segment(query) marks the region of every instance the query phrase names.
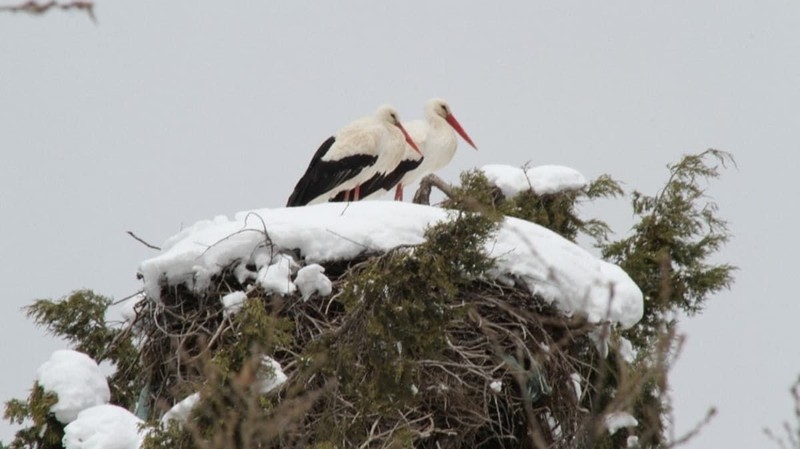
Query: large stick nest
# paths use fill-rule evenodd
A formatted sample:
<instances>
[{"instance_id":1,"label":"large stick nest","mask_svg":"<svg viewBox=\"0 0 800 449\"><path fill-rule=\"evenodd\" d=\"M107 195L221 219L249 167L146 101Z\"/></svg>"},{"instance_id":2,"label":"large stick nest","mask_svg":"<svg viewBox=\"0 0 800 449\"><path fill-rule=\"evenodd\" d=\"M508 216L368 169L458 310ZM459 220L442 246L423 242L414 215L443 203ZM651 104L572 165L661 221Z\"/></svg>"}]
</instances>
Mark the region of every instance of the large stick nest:
<instances>
[{"instance_id":1,"label":"large stick nest","mask_svg":"<svg viewBox=\"0 0 800 449\"><path fill-rule=\"evenodd\" d=\"M369 365L367 354L355 352L344 366L333 359L364 344L366 322L372 311L370 298L349 311L341 301L343 286L351 276L390 253L326 265L326 271L334 286L331 297L314 296L306 302L298 294L284 297L250 287L248 301L257 301L271 317L293 322L289 342L264 342L290 379L274 400L277 405L311 391L322 392L302 416L282 427L272 442L276 447L297 447L323 443L341 447L391 447L406 445L437 448L498 447L575 447L575 436L583 433L591 405L586 398L587 380L596 374L592 361L596 354L587 333L598 328L579 319L567 318L525 289L484 280L474 280L468 288L462 288L446 306L459 313L444 326L445 346L434 356L414 358L414 383L408 385L409 399L388 401L389 406L365 407L358 388L375 390L375 380L370 374L350 381L349 389L340 384L341 377ZM204 372L201 361L241 339L244 331L237 320L224 317L220 298L231 291L244 290L233 275L234 263L213 280L212 289L199 296L183 286L163 288L160 302L145 301L140 308L139 329L143 344L142 358L151 390L151 403L154 416L202 385ZM574 377L578 375L585 392L579 399ZM402 348L386 348L390 351L402 352Z\"/></svg>"}]
</instances>

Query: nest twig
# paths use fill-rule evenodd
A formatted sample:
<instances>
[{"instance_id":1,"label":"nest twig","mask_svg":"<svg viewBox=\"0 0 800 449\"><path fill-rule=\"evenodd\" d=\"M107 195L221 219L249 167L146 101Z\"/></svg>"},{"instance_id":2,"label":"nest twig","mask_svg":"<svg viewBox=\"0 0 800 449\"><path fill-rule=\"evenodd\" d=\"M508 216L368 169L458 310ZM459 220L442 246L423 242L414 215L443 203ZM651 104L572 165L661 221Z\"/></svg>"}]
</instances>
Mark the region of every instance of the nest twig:
<instances>
[{"instance_id":1,"label":"nest twig","mask_svg":"<svg viewBox=\"0 0 800 449\"><path fill-rule=\"evenodd\" d=\"M55 1L41 2L31 0L17 5L4 5L0 6L0 12L25 13L33 15L42 15L53 9L58 9L66 11L71 10L78 10L86 12L92 21L96 23L97 21L94 11L94 2L90 1L74 1L63 3Z\"/></svg>"}]
</instances>

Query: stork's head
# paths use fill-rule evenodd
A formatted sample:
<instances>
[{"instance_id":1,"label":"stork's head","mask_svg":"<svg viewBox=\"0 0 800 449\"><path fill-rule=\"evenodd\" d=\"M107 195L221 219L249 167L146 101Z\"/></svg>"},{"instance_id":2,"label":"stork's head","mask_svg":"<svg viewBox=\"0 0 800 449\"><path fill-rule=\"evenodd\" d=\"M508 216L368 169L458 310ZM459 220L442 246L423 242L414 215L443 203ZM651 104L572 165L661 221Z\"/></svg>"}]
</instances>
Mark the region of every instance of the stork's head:
<instances>
[{"instance_id":1,"label":"stork's head","mask_svg":"<svg viewBox=\"0 0 800 449\"><path fill-rule=\"evenodd\" d=\"M394 107L390 105L386 104L379 107L376 111L375 116L380 120L387 123L395 126L400 123L399 115Z\"/></svg>"},{"instance_id":2,"label":"stork's head","mask_svg":"<svg viewBox=\"0 0 800 449\"><path fill-rule=\"evenodd\" d=\"M449 105L445 99L439 98L431 98L426 104L425 109L425 113L426 117L433 116L437 116L443 118L445 118L452 113Z\"/></svg>"},{"instance_id":3,"label":"stork's head","mask_svg":"<svg viewBox=\"0 0 800 449\"><path fill-rule=\"evenodd\" d=\"M377 109L375 116L380 120L386 123L397 127L403 134L407 143L418 153L422 156L422 154L417 145L406 131L400 122L399 115L394 107L387 105L382 105Z\"/></svg>"},{"instance_id":4,"label":"stork's head","mask_svg":"<svg viewBox=\"0 0 800 449\"><path fill-rule=\"evenodd\" d=\"M472 147L477 150L477 148L466 132L453 115L450 106L444 99L438 98L433 98L426 103L425 110L426 117L430 118L439 117L443 119Z\"/></svg>"}]
</instances>

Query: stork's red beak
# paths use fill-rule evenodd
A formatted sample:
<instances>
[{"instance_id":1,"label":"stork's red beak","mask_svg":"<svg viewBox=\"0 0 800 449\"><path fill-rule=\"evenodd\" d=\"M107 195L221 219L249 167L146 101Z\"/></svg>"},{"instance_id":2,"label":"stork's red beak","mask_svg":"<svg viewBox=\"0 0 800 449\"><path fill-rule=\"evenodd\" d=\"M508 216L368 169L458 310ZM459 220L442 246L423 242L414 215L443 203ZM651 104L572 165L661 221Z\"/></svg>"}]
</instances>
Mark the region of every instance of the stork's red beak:
<instances>
[{"instance_id":1,"label":"stork's red beak","mask_svg":"<svg viewBox=\"0 0 800 449\"><path fill-rule=\"evenodd\" d=\"M421 151L413 140L404 128L400 123L397 123L397 127L401 130L405 137L407 143L417 152L421 155L422 155Z\"/></svg>"},{"instance_id":2,"label":"stork's red beak","mask_svg":"<svg viewBox=\"0 0 800 449\"><path fill-rule=\"evenodd\" d=\"M476 150L478 150L476 146L456 119L452 114L448 114L445 119L456 131L464 140Z\"/></svg>"}]
</instances>

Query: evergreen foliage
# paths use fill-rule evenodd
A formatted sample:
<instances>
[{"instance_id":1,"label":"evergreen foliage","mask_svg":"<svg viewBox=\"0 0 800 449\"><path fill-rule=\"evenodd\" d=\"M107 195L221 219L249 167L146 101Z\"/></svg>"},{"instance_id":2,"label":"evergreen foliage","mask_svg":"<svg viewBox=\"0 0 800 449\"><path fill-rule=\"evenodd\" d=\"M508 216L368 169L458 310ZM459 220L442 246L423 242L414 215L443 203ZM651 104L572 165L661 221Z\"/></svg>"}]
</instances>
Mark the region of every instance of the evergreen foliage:
<instances>
[{"instance_id":1,"label":"evergreen foliage","mask_svg":"<svg viewBox=\"0 0 800 449\"><path fill-rule=\"evenodd\" d=\"M346 307L348 319L340 331L325 343L329 361L328 372L336 376L345 395L353 400L359 410L381 414L394 414L397 409L413 402L416 394L411 387L420 384L418 360L439 358L447 346L447 324L463 317L465 311L452 307L460 290L466 287L492 265L484 250L484 242L496 225L494 221L476 213L461 212L455 220L433 226L426 233L426 242L414 248L400 248L355 269L343 283L341 300Z\"/></svg>"},{"instance_id":2,"label":"evergreen foliage","mask_svg":"<svg viewBox=\"0 0 800 449\"><path fill-rule=\"evenodd\" d=\"M652 432L640 442L655 447L662 443L664 418L670 411L669 405L663 398L668 388L667 375L673 353L675 313L681 311L689 315L699 312L704 302L714 294L731 285L735 268L729 264L714 264L709 260L730 238L726 222L718 217L716 204L705 197L704 183L719 176L719 165L734 162L730 154L710 148L699 154L686 156L679 162L668 166L670 175L666 185L658 194L650 196L634 191L632 195L632 206L636 221L631 236L602 246L603 256L622 267L640 287L645 297L643 318L638 325L624 332L636 348L652 356L639 362L653 364L658 367L640 391L635 406L641 416L649 416Z\"/></svg>"},{"instance_id":3,"label":"evergreen foliage","mask_svg":"<svg viewBox=\"0 0 800 449\"><path fill-rule=\"evenodd\" d=\"M147 297L136 306L136 320L116 327L104 319L111 300L89 291L77 291L60 301L38 300L27 311L35 322L97 360L114 362L118 370L110 379L112 402L145 415L150 429L144 449L310 447L320 449L354 447L431 448L448 447L599 448L626 447L628 435L637 435L642 449L667 447L664 425L669 413L667 374L677 346L672 312L697 313L711 296L732 284L733 266L711 261L730 236L714 204L704 197L704 181L719 177L718 166L732 160L727 153L709 150L669 166L670 175L664 189L651 197L635 191L631 197L635 220L631 235L609 243L609 227L600 220L579 217L580 203L623 194L619 182L603 175L582 189L540 195L528 190L508 199L478 171L465 172L443 206L452 209L453 219L427 229L425 243L325 266L334 286L331 298L282 296L240 283L230 266L213 279L209 290L196 295L184 286L163 286L159 301ZM627 330L566 316L526 290L488 280L493 263L483 245L506 215L536 222L575 242L580 233L594 238L604 257L624 268L645 293L645 316L639 324ZM35 384L28 401L13 400L6 404L6 419L25 426L11 443L12 448L59 448L63 427L47 412L56 399ZM290 380L278 391L263 393L258 389L265 354L281 362ZM159 423L160 416L173 404L196 391L201 398L185 425ZM609 435L603 424L606 414L628 410L639 420L639 427ZM224 315L219 297L236 290L247 291L247 302L235 316ZM632 363L625 362L619 349L625 336L639 353ZM576 394L573 378L580 377L582 393ZM264 247L274 249L265 231Z\"/></svg>"},{"instance_id":4,"label":"evergreen foliage","mask_svg":"<svg viewBox=\"0 0 800 449\"><path fill-rule=\"evenodd\" d=\"M108 380L111 391L111 402L127 408L133 407L141 384L137 379L139 368L138 361L139 353L134 344L130 330L111 326L106 320L106 310L112 303L111 299L87 290L78 290L59 301L41 299L26 308L27 315L38 325L46 328L49 333L63 338L72 344L75 350L85 353L98 362L109 361L116 366L115 374Z\"/></svg>"},{"instance_id":5,"label":"evergreen foliage","mask_svg":"<svg viewBox=\"0 0 800 449\"><path fill-rule=\"evenodd\" d=\"M598 219L580 219L575 209L583 202L603 198L612 198L624 194L619 182L607 175L602 175L582 189L571 190L545 194L538 194L531 190L524 191L510 198L506 198L500 190L491 184L481 170L470 170L461 174L461 186L453 188L452 197L445 203L445 207L459 208L479 211L496 219L507 216L533 222L543 226L574 242L580 232L604 243L610 229L606 223Z\"/></svg>"},{"instance_id":6,"label":"evergreen foliage","mask_svg":"<svg viewBox=\"0 0 800 449\"><path fill-rule=\"evenodd\" d=\"M28 419L30 424L17 432L15 438L7 448L14 449L30 448L43 449L62 449L61 440L64 433L63 426L50 411L50 407L58 401L54 393L46 393L41 386L35 384L27 401L23 401L15 399L7 402L4 416L9 422L19 425L25 424Z\"/></svg>"},{"instance_id":7,"label":"evergreen foliage","mask_svg":"<svg viewBox=\"0 0 800 449\"><path fill-rule=\"evenodd\" d=\"M672 325L668 312L679 310L691 315L701 310L705 301L714 294L731 285L735 268L727 263L714 264L709 260L730 238L726 222L718 217L716 204L705 197L704 182L719 177L719 165L734 162L729 154L718 150L710 149L699 154L686 156L677 164L669 165L670 176L666 185L658 194L650 196L634 191L632 195L632 205L636 220L632 235L603 247L603 256L625 269L645 294L645 314L640 324L628 334L641 346L650 346L664 324Z\"/></svg>"}]
</instances>

